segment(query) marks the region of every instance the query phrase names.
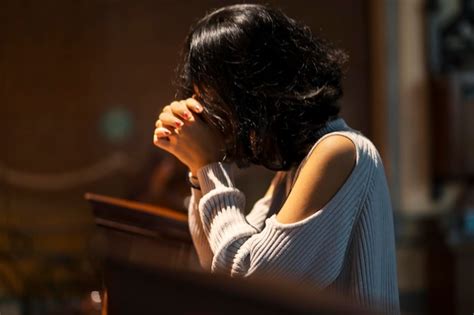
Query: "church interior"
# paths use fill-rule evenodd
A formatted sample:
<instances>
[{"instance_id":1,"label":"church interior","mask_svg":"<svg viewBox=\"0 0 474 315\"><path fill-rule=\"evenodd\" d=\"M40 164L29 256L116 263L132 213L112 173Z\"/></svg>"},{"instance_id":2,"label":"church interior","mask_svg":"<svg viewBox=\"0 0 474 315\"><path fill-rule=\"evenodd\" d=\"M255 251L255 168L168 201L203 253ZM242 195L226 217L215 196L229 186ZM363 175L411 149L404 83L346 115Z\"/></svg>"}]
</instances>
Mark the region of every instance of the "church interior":
<instances>
[{"instance_id":1,"label":"church interior","mask_svg":"<svg viewBox=\"0 0 474 315\"><path fill-rule=\"evenodd\" d=\"M343 314L366 314L355 307L287 285L237 280L234 286L219 276L211 278L200 272L186 225L186 205L190 194L186 167L172 156L152 145L152 134L159 111L174 98L173 78L183 42L191 24L210 10L237 1L132 0L61 1L3 0L0 4L0 298L0 315L125 314ZM470 314L474 312L474 98L474 0L335 0L329 1L273 0L265 2L308 24L313 32L332 41L349 55L340 116L375 143L383 160L391 195L395 228L399 293L401 314ZM245 193L248 207L264 194L274 173L258 165L236 171L236 185Z\"/></svg>"}]
</instances>

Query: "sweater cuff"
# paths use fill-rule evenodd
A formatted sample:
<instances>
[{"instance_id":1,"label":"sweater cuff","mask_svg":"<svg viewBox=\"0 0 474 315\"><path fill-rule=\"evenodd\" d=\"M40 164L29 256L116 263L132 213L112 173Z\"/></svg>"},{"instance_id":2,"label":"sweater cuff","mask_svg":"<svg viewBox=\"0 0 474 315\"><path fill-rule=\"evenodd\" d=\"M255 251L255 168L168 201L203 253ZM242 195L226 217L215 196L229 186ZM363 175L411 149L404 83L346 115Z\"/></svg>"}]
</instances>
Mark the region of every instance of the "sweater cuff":
<instances>
[{"instance_id":1,"label":"sweater cuff","mask_svg":"<svg viewBox=\"0 0 474 315\"><path fill-rule=\"evenodd\" d=\"M214 162L216 163L211 163L204 166L197 171L197 175L201 188L202 194L205 194L212 190L216 188L231 188L235 187L234 182L232 169L232 165L230 163L218 162Z\"/></svg>"}]
</instances>

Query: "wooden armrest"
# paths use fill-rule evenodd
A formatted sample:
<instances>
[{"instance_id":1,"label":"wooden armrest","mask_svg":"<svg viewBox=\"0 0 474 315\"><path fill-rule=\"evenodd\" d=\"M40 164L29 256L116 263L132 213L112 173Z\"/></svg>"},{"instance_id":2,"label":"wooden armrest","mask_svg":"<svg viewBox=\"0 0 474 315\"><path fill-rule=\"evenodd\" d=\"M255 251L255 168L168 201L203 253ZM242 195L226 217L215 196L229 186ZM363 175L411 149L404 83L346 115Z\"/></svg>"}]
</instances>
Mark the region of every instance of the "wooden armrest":
<instances>
[{"instance_id":1,"label":"wooden armrest","mask_svg":"<svg viewBox=\"0 0 474 315\"><path fill-rule=\"evenodd\" d=\"M91 193L86 193L84 197L87 201L98 202L113 205L120 207L129 209L132 211L136 211L150 214L154 215L159 216L180 222L186 223L188 218L186 214L179 211L157 206L153 205L130 200L124 199L103 195Z\"/></svg>"},{"instance_id":2,"label":"wooden armrest","mask_svg":"<svg viewBox=\"0 0 474 315\"><path fill-rule=\"evenodd\" d=\"M139 234L145 236L158 237L170 240L175 240L191 242L191 239L187 222L187 215L179 211L157 206L119 198L91 193L86 193L84 197L92 206L96 224L100 226L121 231L126 233Z\"/></svg>"}]
</instances>

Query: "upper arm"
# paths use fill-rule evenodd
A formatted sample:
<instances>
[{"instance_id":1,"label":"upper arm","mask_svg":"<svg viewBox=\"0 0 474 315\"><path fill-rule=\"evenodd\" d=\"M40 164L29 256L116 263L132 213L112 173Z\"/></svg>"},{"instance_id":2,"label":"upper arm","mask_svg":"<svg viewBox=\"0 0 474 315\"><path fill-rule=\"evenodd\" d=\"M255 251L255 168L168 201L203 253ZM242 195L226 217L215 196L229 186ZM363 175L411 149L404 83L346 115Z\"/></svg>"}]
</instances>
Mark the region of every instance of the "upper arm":
<instances>
[{"instance_id":1,"label":"upper arm","mask_svg":"<svg viewBox=\"0 0 474 315\"><path fill-rule=\"evenodd\" d=\"M347 137L340 135L332 135L322 140L314 149L302 167L291 191L286 201L277 216L277 220L282 223L293 223L301 220L311 215L325 206L343 185L353 170L356 160L356 149L354 143Z\"/></svg>"}]
</instances>

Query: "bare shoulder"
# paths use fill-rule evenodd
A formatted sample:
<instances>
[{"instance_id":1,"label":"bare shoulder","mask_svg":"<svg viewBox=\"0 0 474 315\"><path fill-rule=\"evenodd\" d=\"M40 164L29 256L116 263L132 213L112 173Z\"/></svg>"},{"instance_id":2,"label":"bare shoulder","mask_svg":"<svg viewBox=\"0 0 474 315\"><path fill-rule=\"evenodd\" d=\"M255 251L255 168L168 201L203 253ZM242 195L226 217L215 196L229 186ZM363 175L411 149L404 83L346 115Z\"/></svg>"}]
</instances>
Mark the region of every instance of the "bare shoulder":
<instances>
[{"instance_id":1,"label":"bare shoulder","mask_svg":"<svg viewBox=\"0 0 474 315\"><path fill-rule=\"evenodd\" d=\"M335 134L326 137L321 140L312 151L304 164L301 168L292 190L285 203L277 216L278 221L282 223L292 223L304 219L324 207L339 190L350 175L356 163L357 149L353 141L344 135Z\"/></svg>"},{"instance_id":2,"label":"bare shoulder","mask_svg":"<svg viewBox=\"0 0 474 315\"><path fill-rule=\"evenodd\" d=\"M334 163L342 163L341 167L348 164L351 170L356 158L356 147L353 141L349 137L338 134L334 134L336 135L331 135L325 138L316 146L311 154L308 158L308 163L314 164L317 163L325 162L333 164Z\"/></svg>"}]
</instances>

